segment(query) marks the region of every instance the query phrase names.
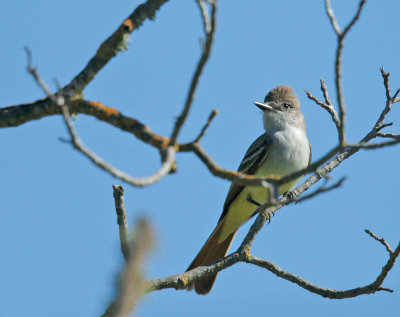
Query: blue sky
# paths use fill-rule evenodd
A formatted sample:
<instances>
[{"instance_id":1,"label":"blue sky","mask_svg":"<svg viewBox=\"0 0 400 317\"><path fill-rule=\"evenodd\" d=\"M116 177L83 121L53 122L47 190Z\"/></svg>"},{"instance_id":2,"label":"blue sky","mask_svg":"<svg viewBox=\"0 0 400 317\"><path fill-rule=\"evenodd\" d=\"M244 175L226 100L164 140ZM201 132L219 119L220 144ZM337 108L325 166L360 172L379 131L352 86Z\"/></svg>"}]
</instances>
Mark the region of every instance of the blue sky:
<instances>
[{"instance_id":1,"label":"blue sky","mask_svg":"<svg viewBox=\"0 0 400 317\"><path fill-rule=\"evenodd\" d=\"M58 138L68 136L60 116L52 116L0 131L1 224L0 257L0 316L100 316L114 294L116 274L122 266L111 185L122 183L97 168ZM268 90L280 84L291 85L299 96L315 158L319 157L336 144L337 136L329 115L306 98L305 89L320 97L319 79L324 78L334 101L333 59L336 42L321 1L220 1L217 32L211 58L202 77L191 112L180 136L182 142L192 140L201 128L213 108L220 111L201 143L218 163L227 168L236 169L249 144L262 133L261 113L251 102L262 100ZM398 196L400 146L373 151L361 151L332 172L333 179L348 176L342 188L303 203L282 209L257 237L252 250L253 254L270 260L285 269L324 287L346 289L365 285L373 281L387 260L386 250L362 231L367 228L384 237L394 248L400 239ZM31 47L35 65L49 84L55 76L63 85L67 83L84 67L99 45L140 2L136 1L38 1L4 0L0 2L2 38L0 45L2 56L0 77L1 107L35 100L44 96L25 70L26 58L23 47ZM174 0L164 5L154 21L147 21L138 32L132 34L129 50L120 54L108 64L85 90L85 98L100 101L144 122L159 134L170 136L175 118L181 111L191 76L200 53L201 21L195 1ZM149 294L136 309L140 316L247 316L366 316L395 315L400 299L400 267L396 265L383 285L395 290L394 294L381 293L343 300L329 300L310 293L259 268L239 263L220 274L212 292L204 297L183 291L165 290ZM125 183L125 200L130 223L144 214L152 223L158 242L146 264L147 278L156 278L183 272L213 229L219 217L229 183L212 176L193 154L183 153L177 156L180 171L147 188L133 188ZM392 73L391 82L392 92L400 86L399 35L398 22L400 3L394 0L367 2L360 20L346 39L343 57L343 84L348 114L347 136L350 142L357 142L371 129L384 106L385 95L379 68L383 66ZM110 162L136 176L149 176L159 165L158 152L133 137L91 117L79 115L75 126L86 144ZM341 27L354 15L358 1L341 1L332 2ZM400 108L396 104L387 119L396 123L386 131L400 134ZM236 249L251 223L240 230L231 250Z\"/></svg>"}]
</instances>

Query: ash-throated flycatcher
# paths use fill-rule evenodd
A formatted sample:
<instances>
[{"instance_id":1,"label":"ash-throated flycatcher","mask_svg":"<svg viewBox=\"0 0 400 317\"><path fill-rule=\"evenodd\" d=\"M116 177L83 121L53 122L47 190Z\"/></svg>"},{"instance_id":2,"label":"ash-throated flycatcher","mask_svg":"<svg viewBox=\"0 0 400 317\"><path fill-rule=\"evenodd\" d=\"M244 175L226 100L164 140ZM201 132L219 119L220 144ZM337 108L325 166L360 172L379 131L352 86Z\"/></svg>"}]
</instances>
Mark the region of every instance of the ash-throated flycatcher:
<instances>
[{"instance_id":1,"label":"ash-throated flycatcher","mask_svg":"<svg viewBox=\"0 0 400 317\"><path fill-rule=\"evenodd\" d=\"M238 169L241 173L268 177L273 176L284 176L308 166L311 160L311 147L306 135L306 127L304 118L300 110L300 104L291 87L281 85L273 89L267 94L263 103L254 102L264 113L263 117L265 132L253 142L247 151ZM188 271L200 266L208 264L226 255L239 227L249 220L254 214L258 204L262 204L267 201L269 193L265 188L258 186L244 186L233 182L230 188L225 201L222 214L214 230L187 270ZM202 278L188 286L188 290L195 289L196 293L204 295L210 292L218 273ZM279 186L279 196L293 188L301 177Z\"/></svg>"}]
</instances>

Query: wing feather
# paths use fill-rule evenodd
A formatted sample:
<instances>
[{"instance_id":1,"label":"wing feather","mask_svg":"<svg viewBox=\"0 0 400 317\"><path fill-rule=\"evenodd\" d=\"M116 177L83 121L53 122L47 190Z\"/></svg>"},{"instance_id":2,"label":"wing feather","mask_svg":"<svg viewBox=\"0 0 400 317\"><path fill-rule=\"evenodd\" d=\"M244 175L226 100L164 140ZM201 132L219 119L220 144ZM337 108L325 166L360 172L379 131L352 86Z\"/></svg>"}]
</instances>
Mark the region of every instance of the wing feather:
<instances>
[{"instance_id":1,"label":"wing feather","mask_svg":"<svg viewBox=\"0 0 400 317\"><path fill-rule=\"evenodd\" d=\"M239 172L250 175L254 175L258 169L266 159L268 155L268 151L272 143L272 139L264 133L255 140L251 145L247 151L238 169ZM243 190L244 186L240 184L233 182L230 187L224 204L223 211L219 220L220 221L225 216L228 211L230 205L240 193Z\"/></svg>"}]
</instances>

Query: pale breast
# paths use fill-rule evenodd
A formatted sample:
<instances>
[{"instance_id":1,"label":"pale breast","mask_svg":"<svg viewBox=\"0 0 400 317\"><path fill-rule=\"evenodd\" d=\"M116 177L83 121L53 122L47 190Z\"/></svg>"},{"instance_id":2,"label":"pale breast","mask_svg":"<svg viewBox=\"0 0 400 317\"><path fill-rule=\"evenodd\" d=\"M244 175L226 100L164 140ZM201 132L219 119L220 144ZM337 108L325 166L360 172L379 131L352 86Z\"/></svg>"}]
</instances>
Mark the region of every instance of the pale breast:
<instances>
[{"instance_id":1,"label":"pale breast","mask_svg":"<svg viewBox=\"0 0 400 317\"><path fill-rule=\"evenodd\" d=\"M259 170L258 175L268 175L273 174L279 176L287 175L297 170L302 169L308 166L310 151L309 143L304 131L297 129L287 129L283 131L278 131L272 134L273 144L267 158L267 163Z\"/></svg>"}]
</instances>

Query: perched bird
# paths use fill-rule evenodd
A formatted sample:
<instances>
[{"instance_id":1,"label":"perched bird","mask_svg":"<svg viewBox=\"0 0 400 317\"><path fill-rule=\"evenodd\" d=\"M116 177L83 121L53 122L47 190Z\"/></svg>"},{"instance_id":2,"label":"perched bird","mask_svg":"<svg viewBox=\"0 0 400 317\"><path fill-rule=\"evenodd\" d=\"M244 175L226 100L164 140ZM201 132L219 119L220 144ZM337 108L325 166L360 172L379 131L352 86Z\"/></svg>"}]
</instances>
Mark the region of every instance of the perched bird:
<instances>
[{"instance_id":1,"label":"perched bird","mask_svg":"<svg viewBox=\"0 0 400 317\"><path fill-rule=\"evenodd\" d=\"M307 167L311 160L311 146L306 135L306 126L304 117L300 110L300 103L292 88L288 86L281 85L268 92L263 103L254 102L263 112L263 120L265 132L254 141L247 151L237 171L245 174L268 177L275 176L284 176ZM232 182L226 198L221 216L214 230L187 270L188 271L217 260L226 255L239 227L249 220L254 215L258 204L263 204L267 201L269 193L263 186L246 186ZM204 277L188 285L188 290L195 289L196 293L203 295L208 294L213 286L218 273ZM278 190L280 195L292 189L297 183L301 177L280 185Z\"/></svg>"}]
</instances>

